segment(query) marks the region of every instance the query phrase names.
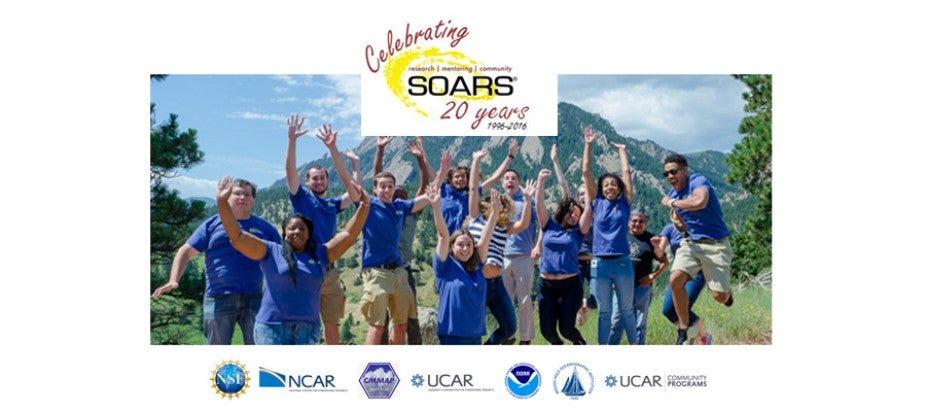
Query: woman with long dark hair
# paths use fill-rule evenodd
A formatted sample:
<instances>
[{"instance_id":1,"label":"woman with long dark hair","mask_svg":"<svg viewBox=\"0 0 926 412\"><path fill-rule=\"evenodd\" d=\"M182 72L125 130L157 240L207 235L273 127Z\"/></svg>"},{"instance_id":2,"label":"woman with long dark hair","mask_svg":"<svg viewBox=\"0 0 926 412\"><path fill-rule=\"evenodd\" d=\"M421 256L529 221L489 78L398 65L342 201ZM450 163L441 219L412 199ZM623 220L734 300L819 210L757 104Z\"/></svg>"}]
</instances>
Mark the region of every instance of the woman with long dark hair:
<instances>
[{"instance_id":1,"label":"woman with long dark hair","mask_svg":"<svg viewBox=\"0 0 926 412\"><path fill-rule=\"evenodd\" d=\"M554 345L560 345L564 343L557 332L557 325L561 335L575 344L585 344L586 342L576 327L577 313L582 305L582 283L579 275L578 258L581 245L592 223L591 209L586 197L586 205L580 205L570 196L563 197L552 219L544 203L545 182L552 175L548 169L542 169L538 175L537 208L538 224L541 228L541 256L540 269L541 277L537 300L540 327L541 333L547 341Z\"/></svg>"}]
</instances>

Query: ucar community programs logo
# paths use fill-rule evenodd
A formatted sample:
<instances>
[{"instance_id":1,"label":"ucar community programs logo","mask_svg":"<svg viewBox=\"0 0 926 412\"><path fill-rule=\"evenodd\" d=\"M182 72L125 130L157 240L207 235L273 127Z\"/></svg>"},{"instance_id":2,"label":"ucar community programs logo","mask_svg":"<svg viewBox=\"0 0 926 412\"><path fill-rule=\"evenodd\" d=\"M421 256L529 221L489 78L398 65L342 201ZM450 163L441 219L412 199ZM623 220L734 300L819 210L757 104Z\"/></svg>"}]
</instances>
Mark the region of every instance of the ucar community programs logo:
<instances>
[{"instance_id":1,"label":"ucar community programs logo","mask_svg":"<svg viewBox=\"0 0 926 412\"><path fill-rule=\"evenodd\" d=\"M237 398L249 387L250 377L248 372L244 365L236 361L224 361L218 364L212 373L211 379L213 389L223 398L227 397L228 399Z\"/></svg>"},{"instance_id":2,"label":"ucar community programs logo","mask_svg":"<svg viewBox=\"0 0 926 412\"><path fill-rule=\"evenodd\" d=\"M583 365L578 363L568 363L560 368L556 373L554 377L554 389L557 394L561 394L573 399L578 399L586 395L591 394L594 388L594 378L589 369Z\"/></svg>"},{"instance_id":3,"label":"ucar community programs logo","mask_svg":"<svg viewBox=\"0 0 926 412\"><path fill-rule=\"evenodd\" d=\"M529 398L535 395L539 390L541 382L540 374L534 366L526 363L518 363L508 370L505 381L506 387L511 395L523 399Z\"/></svg>"}]
</instances>

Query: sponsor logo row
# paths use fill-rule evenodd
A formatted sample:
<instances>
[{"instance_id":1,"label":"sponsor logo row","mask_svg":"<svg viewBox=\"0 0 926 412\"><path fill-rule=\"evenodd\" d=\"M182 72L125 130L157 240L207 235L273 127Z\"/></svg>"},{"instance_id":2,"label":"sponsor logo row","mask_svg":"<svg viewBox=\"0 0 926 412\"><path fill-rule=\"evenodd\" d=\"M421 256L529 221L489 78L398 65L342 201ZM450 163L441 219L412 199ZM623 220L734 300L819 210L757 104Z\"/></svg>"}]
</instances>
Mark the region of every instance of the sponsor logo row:
<instances>
[{"instance_id":1,"label":"sponsor logo row","mask_svg":"<svg viewBox=\"0 0 926 412\"><path fill-rule=\"evenodd\" d=\"M285 390L291 392L349 392L348 386L356 388L354 383L348 383L332 374L294 373L260 366L258 370L257 386L252 380L252 372L243 364L237 361L223 361L215 366L210 379L216 395L230 399L238 398L255 386L271 390ZM423 390L431 392L494 392L496 388L480 385L485 379L477 381L470 373L414 373L401 379L395 368L389 362L367 363L367 365L355 381L368 399L390 399L400 384L409 385L415 390ZM509 367L504 376L505 389L514 398L527 399L539 393L545 379L552 379L552 392L558 396L574 399L581 399L591 395L600 385L592 371L583 364L573 362L562 365L549 376L541 377L540 371L529 363L519 363ZM604 391L618 389L654 389L658 390L698 388L706 388L708 384L708 375L684 374L607 374L602 377Z\"/></svg>"}]
</instances>

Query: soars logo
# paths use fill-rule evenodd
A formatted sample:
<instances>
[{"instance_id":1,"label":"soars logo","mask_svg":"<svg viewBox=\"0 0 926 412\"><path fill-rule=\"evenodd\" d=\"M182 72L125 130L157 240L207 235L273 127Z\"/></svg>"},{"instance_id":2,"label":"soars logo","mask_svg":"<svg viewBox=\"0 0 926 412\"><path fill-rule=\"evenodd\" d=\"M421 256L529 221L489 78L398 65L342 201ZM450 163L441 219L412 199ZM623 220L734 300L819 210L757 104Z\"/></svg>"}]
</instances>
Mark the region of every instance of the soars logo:
<instances>
[{"instance_id":1,"label":"soars logo","mask_svg":"<svg viewBox=\"0 0 926 412\"><path fill-rule=\"evenodd\" d=\"M534 396L539 390L541 383L540 375L534 366L526 363L521 363L514 366L508 371L505 382L507 388L510 394L518 398L525 399Z\"/></svg>"}]
</instances>

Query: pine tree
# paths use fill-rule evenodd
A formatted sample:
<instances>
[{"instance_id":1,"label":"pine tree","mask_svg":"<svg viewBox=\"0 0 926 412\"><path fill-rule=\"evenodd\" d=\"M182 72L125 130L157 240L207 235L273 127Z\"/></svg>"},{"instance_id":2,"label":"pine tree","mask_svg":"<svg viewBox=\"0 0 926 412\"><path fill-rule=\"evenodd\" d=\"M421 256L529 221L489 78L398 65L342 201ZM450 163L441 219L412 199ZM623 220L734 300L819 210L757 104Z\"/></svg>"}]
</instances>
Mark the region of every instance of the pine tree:
<instances>
[{"instance_id":1,"label":"pine tree","mask_svg":"<svg viewBox=\"0 0 926 412\"><path fill-rule=\"evenodd\" d=\"M772 183L772 82L771 75L733 75L750 89L743 94L746 104L743 109L747 114L743 119L739 127L739 132L745 135L725 161L731 167L725 179L732 184L739 184L757 199L756 211L748 219L742 230L732 238L734 253L732 268L734 275L746 273L755 276L761 271L771 267L772 221Z\"/></svg>"}]
</instances>

